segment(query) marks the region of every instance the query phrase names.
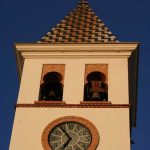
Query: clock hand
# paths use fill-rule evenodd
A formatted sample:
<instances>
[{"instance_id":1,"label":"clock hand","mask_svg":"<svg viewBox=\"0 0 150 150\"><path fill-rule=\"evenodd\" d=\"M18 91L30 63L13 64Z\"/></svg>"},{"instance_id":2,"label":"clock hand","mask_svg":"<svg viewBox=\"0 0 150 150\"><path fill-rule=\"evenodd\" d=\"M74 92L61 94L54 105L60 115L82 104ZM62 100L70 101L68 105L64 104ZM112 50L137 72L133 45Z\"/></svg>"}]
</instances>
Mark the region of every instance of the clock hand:
<instances>
[{"instance_id":1,"label":"clock hand","mask_svg":"<svg viewBox=\"0 0 150 150\"><path fill-rule=\"evenodd\" d=\"M66 133L65 134L68 138L67 142L64 144L63 148L64 150L72 139L66 131L62 128L60 129L64 132L62 133Z\"/></svg>"},{"instance_id":2,"label":"clock hand","mask_svg":"<svg viewBox=\"0 0 150 150\"><path fill-rule=\"evenodd\" d=\"M72 139L73 138L69 138L65 144L64 143L63 149L65 149L68 145L69 143Z\"/></svg>"},{"instance_id":3,"label":"clock hand","mask_svg":"<svg viewBox=\"0 0 150 150\"><path fill-rule=\"evenodd\" d=\"M66 135L70 140L72 139L66 131L62 128L61 129Z\"/></svg>"}]
</instances>

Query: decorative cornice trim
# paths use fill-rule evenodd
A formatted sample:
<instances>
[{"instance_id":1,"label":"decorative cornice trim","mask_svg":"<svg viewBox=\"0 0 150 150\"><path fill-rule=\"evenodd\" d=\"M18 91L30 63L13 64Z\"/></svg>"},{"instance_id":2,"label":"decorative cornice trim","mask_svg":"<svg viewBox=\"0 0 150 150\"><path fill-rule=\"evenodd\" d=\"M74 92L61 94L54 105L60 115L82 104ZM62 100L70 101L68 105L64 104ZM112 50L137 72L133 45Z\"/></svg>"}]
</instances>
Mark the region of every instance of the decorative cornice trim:
<instances>
[{"instance_id":1,"label":"decorative cornice trim","mask_svg":"<svg viewBox=\"0 0 150 150\"><path fill-rule=\"evenodd\" d=\"M52 51L59 52L80 52L82 51L87 52L92 51L90 52L101 51L109 52L111 51L115 51L119 52L124 51L131 51L135 50L138 46L139 44L138 42L134 42L128 43L123 42L121 43L101 43L91 44L87 43L81 44L43 44L35 43L37 44L27 43L15 43L15 49L16 47L17 51L26 52L48 52L46 51L54 52Z\"/></svg>"},{"instance_id":2,"label":"decorative cornice trim","mask_svg":"<svg viewBox=\"0 0 150 150\"><path fill-rule=\"evenodd\" d=\"M126 42L118 43L114 42L116 43L95 43L87 44L89 43L75 44L52 44L28 43L15 43L15 48L19 70L20 75L21 77L22 68L24 61L24 59L54 59L52 58L58 59L63 58L68 59L80 59L107 58L127 58L131 55L132 51L136 50L138 47L139 43L137 42L132 42L128 43Z\"/></svg>"},{"instance_id":3,"label":"decorative cornice trim","mask_svg":"<svg viewBox=\"0 0 150 150\"><path fill-rule=\"evenodd\" d=\"M61 103L63 104L53 103L54 104L50 103L37 103L33 104L17 104L15 105L17 109L18 108L130 108L130 104L102 104L96 103L90 104L92 103L88 104L90 103L80 104L67 104Z\"/></svg>"}]
</instances>

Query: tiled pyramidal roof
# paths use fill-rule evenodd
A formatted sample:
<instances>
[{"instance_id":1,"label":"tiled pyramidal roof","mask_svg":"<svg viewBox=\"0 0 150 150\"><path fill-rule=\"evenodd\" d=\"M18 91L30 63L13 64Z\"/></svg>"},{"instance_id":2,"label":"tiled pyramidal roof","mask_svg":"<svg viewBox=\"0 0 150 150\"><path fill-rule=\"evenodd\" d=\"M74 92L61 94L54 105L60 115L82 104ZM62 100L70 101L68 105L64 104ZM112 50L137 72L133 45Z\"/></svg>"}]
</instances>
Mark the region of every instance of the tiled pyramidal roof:
<instances>
[{"instance_id":1,"label":"tiled pyramidal roof","mask_svg":"<svg viewBox=\"0 0 150 150\"><path fill-rule=\"evenodd\" d=\"M116 39L116 38L108 29L100 19L93 11L86 0L80 0L79 4L77 6L74 10L70 12L68 16L67 16L58 24L54 28L38 41L38 43L95 43L114 42L118 42Z\"/></svg>"}]
</instances>

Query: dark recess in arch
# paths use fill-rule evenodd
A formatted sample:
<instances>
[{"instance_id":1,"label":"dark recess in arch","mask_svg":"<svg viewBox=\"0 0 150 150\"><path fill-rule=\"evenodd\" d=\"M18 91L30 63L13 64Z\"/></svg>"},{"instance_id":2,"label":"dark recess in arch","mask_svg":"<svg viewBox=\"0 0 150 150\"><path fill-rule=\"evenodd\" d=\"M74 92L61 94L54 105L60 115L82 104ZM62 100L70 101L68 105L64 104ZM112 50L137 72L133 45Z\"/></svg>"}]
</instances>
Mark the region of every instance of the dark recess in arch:
<instances>
[{"instance_id":1,"label":"dark recess in arch","mask_svg":"<svg viewBox=\"0 0 150 150\"><path fill-rule=\"evenodd\" d=\"M97 71L93 71L95 72L92 72L88 74L86 80L87 78L87 82L84 87L84 101L108 101L108 87L106 83L105 84L106 78L106 77L104 73Z\"/></svg>"},{"instance_id":2,"label":"dark recess in arch","mask_svg":"<svg viewBox=\"0 0 150 150\"><path fill-rule=\"evenodd\" d=\"M62 76L60 73L54 71L52 72L48 72L48 73L44 75L43 80L44 81L41 85L40 90L40 100L51 101L60 101L62 100L63 92L63 84L61 82L63 77Z\"/></svg>"}]
</instances>

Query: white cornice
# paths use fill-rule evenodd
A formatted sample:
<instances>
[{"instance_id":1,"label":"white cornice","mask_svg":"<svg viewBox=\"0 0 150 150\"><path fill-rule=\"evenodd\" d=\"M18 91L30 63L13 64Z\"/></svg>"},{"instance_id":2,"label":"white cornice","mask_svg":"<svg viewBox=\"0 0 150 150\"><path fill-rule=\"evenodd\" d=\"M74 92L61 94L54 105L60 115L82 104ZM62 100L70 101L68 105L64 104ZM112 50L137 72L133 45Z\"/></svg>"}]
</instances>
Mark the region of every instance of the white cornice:
<instances>
[{"instance_id":1,"label":"white cornice","mask_svg":"<svg viewBox=\"0 0 150 150\"><path fill-rule=\"evenodd\" d=\"M43 44L35 43L37 44L25 43L16 43L15 46L17 59L20 75L21 75L24 59L59 59L61 58L66 59L70 58L71 59L78 59L82 58L83 59L106 58L127 58L131 55L132 51L136 50L138 47L139 43L135 42L131 42L133 43L107 43L87 44Z\"/></svg>"},{"instance_id":2,"label":"white cornice","mask_svg":"<svg viewBox=\"0 0 150 150\"><path fill-rule=\"evenodd\" d=\"M138 45L138 43L116 43L94 44L36 44L20 43L16 43L15 46L17 50L17 51L24 52L30 51L31 52L101 52L110 52L114 51L119 52L132 51L136 49Z\"/></svg>"},{"instance_id":3,"label":"white cornice","mask_svg":"<svg viewBox=\"0 0 150 150\"><path fill-rule=\"evenodd\" d=\"M103 43L97 44L31 44L25 43L27 44L21 43L16 43L15 45L16 51L21 57L26 58L34 59L61 58L98 58L117 57L115 58L122 57L128 57L130 56L132 51L133 51L138 47L138 43L109 43L101 44Z\"/></svg>"}]
</instances>

